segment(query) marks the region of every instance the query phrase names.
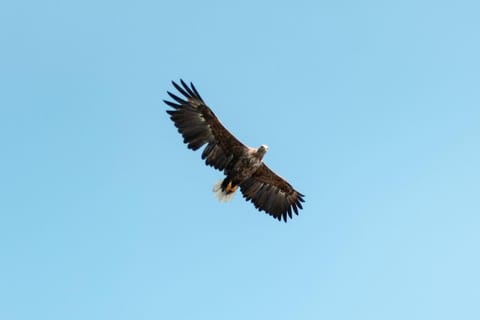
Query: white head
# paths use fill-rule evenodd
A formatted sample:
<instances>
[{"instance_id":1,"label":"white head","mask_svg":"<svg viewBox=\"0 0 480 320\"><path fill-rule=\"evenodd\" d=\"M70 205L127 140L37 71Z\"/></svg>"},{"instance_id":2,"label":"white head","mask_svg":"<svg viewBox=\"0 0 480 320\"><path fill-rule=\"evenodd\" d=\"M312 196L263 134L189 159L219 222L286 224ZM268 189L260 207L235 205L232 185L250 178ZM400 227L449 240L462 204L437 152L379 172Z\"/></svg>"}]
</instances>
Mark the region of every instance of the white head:
<instances>
[{"instance_id":1,"label":"white head","mask_svg":"<svg viewBox=\"0 0 480 320\"><path fill-rule=\"evenodd\" d=\"M262 158L268 150L268 146L264 145L261 145L257 150L257 154Z\"/></svg>"}]
</instances>

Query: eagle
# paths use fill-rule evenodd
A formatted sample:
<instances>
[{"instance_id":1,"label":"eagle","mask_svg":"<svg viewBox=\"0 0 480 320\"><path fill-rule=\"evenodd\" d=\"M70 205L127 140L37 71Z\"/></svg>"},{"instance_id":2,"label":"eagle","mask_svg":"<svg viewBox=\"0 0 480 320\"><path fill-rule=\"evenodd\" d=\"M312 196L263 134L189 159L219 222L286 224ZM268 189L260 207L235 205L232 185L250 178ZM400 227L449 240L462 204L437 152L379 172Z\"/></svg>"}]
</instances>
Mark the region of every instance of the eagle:
<instances>
[{"instance_id":1,"label":"eagle","mask_svg":"<svg viewBox=\"0 0 480 320\"><path fill-rule=\"evenodd\" d=\"M296 190L284 179L271 170L262 160L269 148L265 145L255 148L246 146L227 130L214 113L203 100L192 82L189 87L184 81L180 79L180 85L172 81L173 86L183 97L178 96L168 91L167 92L174 102L166 100L163 101L174 110L166 110L188 148L195 151L206 145L201 155L207 165L224 172L225 177L214 185L213 190L218 200L226 202L231 200L235 192L239 188L245 199L252 202L259 211L263 211L279 221L283 220L287 223L287 216L292 219L292 211L298 216L299 209L303 209L301 204L304 200L304 195Z\"/></svg>"}]
</instances>

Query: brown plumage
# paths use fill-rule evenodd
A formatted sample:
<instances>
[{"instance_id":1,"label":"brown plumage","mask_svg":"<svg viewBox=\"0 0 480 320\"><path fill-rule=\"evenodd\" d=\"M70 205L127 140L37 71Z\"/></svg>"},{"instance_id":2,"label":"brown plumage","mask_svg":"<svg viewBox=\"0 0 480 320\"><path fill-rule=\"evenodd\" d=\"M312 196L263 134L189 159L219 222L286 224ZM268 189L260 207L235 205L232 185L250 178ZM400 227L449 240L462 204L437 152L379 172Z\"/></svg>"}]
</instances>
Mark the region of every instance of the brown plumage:
<instances>
[{"instance_id":1,"label":"brown plumage","mask_svg":"<svg viewBox=\"0 0 480 320\"><path fill-rule=\"evenodd\" d=\"M167 92L175 102L164 100L165 103L174 109L167 112L190 149L197 150L206 144L201 156L206 164L224 172L226 176L224 180L219 183L213 188L220 200L229 201L239 186L245 199L251 201L258 210L265 212L277 219L287 221L287 216L292 218L292 212L298 215L298 210L301 209L304 195L295 190L288 182L269 169L262 160L268 148L262 145L258 148L250 148L243 144L224 127L214 113L204 102L192 82L189 87L184 81L180 80L181 86L172 81L173 86L182 94L183 99L172 93Z\"/></svg>"}]
</instances>

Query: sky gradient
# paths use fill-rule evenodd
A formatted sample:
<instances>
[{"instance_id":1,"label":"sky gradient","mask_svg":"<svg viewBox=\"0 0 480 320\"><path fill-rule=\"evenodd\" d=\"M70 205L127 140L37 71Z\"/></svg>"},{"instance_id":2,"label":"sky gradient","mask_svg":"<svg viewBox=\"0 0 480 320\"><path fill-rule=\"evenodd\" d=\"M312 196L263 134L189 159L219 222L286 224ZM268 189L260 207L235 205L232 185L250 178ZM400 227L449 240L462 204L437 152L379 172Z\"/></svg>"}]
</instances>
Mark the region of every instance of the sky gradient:
<instances>
[{"instance_id":1,"label":"sky gradient","mask_svg":"<svg viewBox=\"0 0 480 320\"><path fill-rule=\"evenodd\" d=\"M480 319L480 194L480 6L477 1L180 1L86 1L11 1L0 4L0 182L0 319L41 319L399 319ZM228 204L217 202L210 188L223 175L202 163L199 152L188 150L168 117L162 101L172 89L171 80L193 81L205 101L237 137L250 146L269 145L264 161L307 197L303 211L286 224L259 212L239 194Z\"/></svg>"}]
</instances>

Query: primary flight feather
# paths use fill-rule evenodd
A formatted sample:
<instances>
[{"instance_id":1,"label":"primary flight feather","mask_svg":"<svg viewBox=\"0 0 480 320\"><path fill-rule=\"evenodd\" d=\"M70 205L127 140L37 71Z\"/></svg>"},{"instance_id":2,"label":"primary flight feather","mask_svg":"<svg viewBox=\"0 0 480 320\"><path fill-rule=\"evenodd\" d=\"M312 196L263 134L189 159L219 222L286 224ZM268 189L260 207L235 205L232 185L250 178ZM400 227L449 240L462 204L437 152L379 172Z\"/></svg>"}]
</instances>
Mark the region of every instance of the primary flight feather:
<instances>
[{"instance_id":1,"label":"primary flight feather","mask_svg":"<svg viewBox=\"0 0 480 320\"><path fill-rule=\"evenodd\" d=\"M301 209L304 195L294 189L288 182L268 168L263 162L263 157L268 149L265 145L255 148L248 147L242 143L224 127L214 113L205 103L192 83L188 86L184 81L180 80L180 85L172 81L173 86L183 97L167 92L174 102L165 100L163 101L174 110L166 110L188 147L194 151L206 145L201 155L207 165L224 172L226 177L215 185L213 189L220 201L229 201L239 187L245 199L251 201L258 210L263 211L277 219L287 221L287 216L292 218L292 212L298 215L298 210Z\"/></svg>"}]
</instances>

